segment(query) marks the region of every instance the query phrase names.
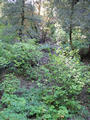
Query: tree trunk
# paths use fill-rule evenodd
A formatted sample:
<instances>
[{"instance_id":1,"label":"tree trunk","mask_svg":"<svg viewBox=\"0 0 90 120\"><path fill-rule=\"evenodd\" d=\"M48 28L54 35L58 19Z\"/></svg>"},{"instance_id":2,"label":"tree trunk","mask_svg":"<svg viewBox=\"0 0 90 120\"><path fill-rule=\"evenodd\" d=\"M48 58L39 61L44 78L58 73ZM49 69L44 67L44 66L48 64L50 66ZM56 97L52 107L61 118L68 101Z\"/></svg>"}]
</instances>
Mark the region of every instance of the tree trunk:
<instances>
[{"instance_id":1,"label":"tree trunk","mask_svg":"<svg viewBox=\"0 0 90 120\"><path fill-rule=\"evenodd\" d=\"M42 14L41 13L41 0L39 1L38 12L39 10L38 15Z\"/></svg>"},{"instance_id":2,"label":"tree trunk","mask_svg":"<svg viewBox=\"0 0 90 120\"><path fill-rule=\"evenodd\" d=\"M25 13L24 9L25 5L25 1L23 0L22 1L22 6L21 19L21 27L19 31L20 42L21 41L22 41L23 32L22 28L24 27L24 22L25 18L24 11Z\"/></svg>"},{"instance_id":3,"label":"tree trunk","mask_svg":"<svg viewBox=\"0 0 90 120\"><path fill-rule=\"evenodd\" d=\"M74 6L74 1L72 0L71 6L71 10L70 23L70 29L69 36L70 44L72 51L74 49L72 41L72 37L73 27L73 23L72 25L73 18Z\"/></svg>"},{"instance_id":4,"label":"tree trunk","mask_svg":"<svg viewBox=\"0 0 90 120\"><path fill-rule=\"evenodd\" d=\"M74 50L74 48L72 40L73 27L73 22L72 24L73 20L73 16L74 10L74 5L78 3L80 1L78 0L72 0L71 5L71 10L70 23L70 31L69 36L71 49Z\"/></svg>"},{"instance_id":5,"label":"tree trunk","mask_svg":"<svg viewBox=\"0 0 90 120\"><path fill-rule=\"evenodd\" d=\"M72 31L73 27L72 29L72 23L70 23L70 33L69 34L70 44L72 51L74 48L73 49L72 37Z\"/></svg>"}]
</instances>

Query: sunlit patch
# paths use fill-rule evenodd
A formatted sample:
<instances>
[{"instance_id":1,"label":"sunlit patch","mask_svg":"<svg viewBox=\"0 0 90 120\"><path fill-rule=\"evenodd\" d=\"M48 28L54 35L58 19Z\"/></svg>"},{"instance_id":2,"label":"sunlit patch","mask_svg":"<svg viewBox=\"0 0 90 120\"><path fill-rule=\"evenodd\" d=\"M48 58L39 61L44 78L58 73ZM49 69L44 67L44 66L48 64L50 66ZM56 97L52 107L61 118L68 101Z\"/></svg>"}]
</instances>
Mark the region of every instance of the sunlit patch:
<instances>
[{"instance_id":1,"label":"sunlit patch","mask_svg":"<svg viewBox=\"0 0 90 120\"><path fill-rule=\"evenodd\" d=\"M16 0L8 0L9 3L16 3Z\"/></svg>"}]
</instances>

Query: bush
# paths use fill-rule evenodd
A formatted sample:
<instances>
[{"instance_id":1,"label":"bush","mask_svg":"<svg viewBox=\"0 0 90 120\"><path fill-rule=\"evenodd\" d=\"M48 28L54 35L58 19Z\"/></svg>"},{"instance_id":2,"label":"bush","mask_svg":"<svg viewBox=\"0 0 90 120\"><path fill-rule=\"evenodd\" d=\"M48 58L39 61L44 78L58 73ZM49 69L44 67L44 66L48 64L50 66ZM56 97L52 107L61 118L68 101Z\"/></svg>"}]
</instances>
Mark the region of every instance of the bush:
<instances>
[{"instance_id":1,"label":"bush","mask_svg":"<svg viewBox=\"0 0 90 120\"><path fill-rule=\"evenodd\" d=\"M25 109L26 102L24 98L18 97L16 95L4 93L1 100L2 104L3 105L2 108L2 111L0 111L0 119L3 120L8 120L6 119L15 120L27 120L26 113L24 113ZM6 108L3 107L4 106L6 106Z\"/></svg>"},{"instance_id":2,"label":"bush","mask_svg":"<svg viewBox=\"0 0 90 120\"><path fill-rule=\"evenodd\" d=\"M6 109L0 112L0 119L3 120L27 120L27 119L25 115L26 114L20 114L14 113L12 110Z\"/></svg>"},{"instance_id":3,"label":"bush","mask_svg":"<svg viewBox=\"0 0 90 120\"><path fill-rule=\"evenodd\" d=\"M18 89L20 85L20 81L16 78L17 77L12 74L6 74L4 80L0 86L1 86L1 91L2 89L4 93L12 94L13 93Z\"/></svg>"},{"instance_id":4,"label":"bush","mask_svg":"<svg viewBox=\"0 0 90 120\"><path fill-rule=\"evenodd\" d=\"M54 106L53 108L55 109L52 109L57 111L59 115L59 112L61 116L59 116L56 118L55 118L56 120L60 118L61 117L65 118L65 119L71 115L78 113L79 115L79 111L81 108L80 102L76 100L77 95L80 94L81 91L84 86L89 80L89 76L90 72L88 71L84 71L86 70L85 66L81 66L81 65L77 57L73 57L73 50L70 55L69 53L66 57L64 53L62 53L57 56L58 55L53 55L55 56L51 57L51 62L48 66L47 64L46 66L49 70L52 75L49 81L50 82L50 86L45 90L43 97L44 102L49 106ZM62 108L64 109L60 109L60 113L59 111L59 108ZM65 113L65 114L63 113L64 111Z\"/></svg>"},{"instance_id":5,"label":"bush","mask_svg":"<svg viewBox=\"0 0 90 120\"><path fill-rule=\"evenodd\" d=\"M17 33L15 32L12 33L12 31L7 29L11 29L11 25L9 24L8 25L5 25L5 24L0 24L0 40L2 40L2 42L4 42L4 43L14 43L15 42L15 38L17 38ZM12 33L12 34L11 33Z\"/></svg>"},{"instance_id":6,"label":"bush","mask_svg":"<svg viewBox=\"0 0 90 120\"><path fill-rule=\"evenodd\" d=\"M88 35L84 32L83 34L82 30L78 27L76 27L75 29L74 27L73 33L73 37L72 35L73 39L73 43L74 47L78 49L83 48L87 48L89 44L90 44Z\"/></svg>"},{"instance_id":7,"label":"bush","mask_svg":"<svg viewBox=\"0 0 90 120\"><path fill-rule=\"evenodd\" d=\"M26 116L23 111L25 110L26 101L25 100L23 97L17 97L15 94L16 90L17 92L20 86L20 81L12 74L6 74L5 77L0 86L0 90L4 92L3 93L0 100L1 105L0 108L0 120L8 120L6 119L15 120L27 120Z\"/></svg>"},{"instance_id":8,"label":"bush","mask_svg":"<svg viewBox=\"0 0 90 120\"><path fill-rule=\"evenodd\" d=\"M53 39L57 42L61 42L63 45L68 43L69 36L63 29L60 24L56 23L55 25L56 29L53 35Z\"/></svg>"},{"instance_id":9,"label":"bush","mask_svg":"<svg viewBox=\"0 0 90 120\"><path fill-rule=\"evenodd\" d=\"M26 77L28 77L28 73L29 75L31 71L33 75L34 70L33 72L33 68L35 71L34 67L38 66L39 61L42 56L42 54L39 50L37 45L35 43L35 39L31 39L33 40L28 40L28 42L27 43L23 42L22 43L18 42L20 43L16 43L13 45L9 44L5 44L1 42L1 46L0 50L1 48L0 55L0 68L2 68L6 67L10 69L12 71L17 73L22 74Z\"/></svg>"}]
</instances>

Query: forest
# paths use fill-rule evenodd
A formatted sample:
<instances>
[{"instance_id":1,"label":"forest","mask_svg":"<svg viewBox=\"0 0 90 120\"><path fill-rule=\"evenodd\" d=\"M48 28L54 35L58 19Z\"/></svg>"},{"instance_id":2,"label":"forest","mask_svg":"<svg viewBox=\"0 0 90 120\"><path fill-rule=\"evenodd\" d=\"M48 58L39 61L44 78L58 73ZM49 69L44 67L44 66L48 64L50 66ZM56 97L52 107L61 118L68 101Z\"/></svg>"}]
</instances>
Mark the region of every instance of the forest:
<instances>
[{"instance_id":1,"label":"forest","mask_svg":"<svg viewBox=\"0 0 90 120\"><path fill-rule=\"evenodd\" d=\"M90 0L0 0L0 120L90 120L90 87Z\"/></svg>"}]
</instances>

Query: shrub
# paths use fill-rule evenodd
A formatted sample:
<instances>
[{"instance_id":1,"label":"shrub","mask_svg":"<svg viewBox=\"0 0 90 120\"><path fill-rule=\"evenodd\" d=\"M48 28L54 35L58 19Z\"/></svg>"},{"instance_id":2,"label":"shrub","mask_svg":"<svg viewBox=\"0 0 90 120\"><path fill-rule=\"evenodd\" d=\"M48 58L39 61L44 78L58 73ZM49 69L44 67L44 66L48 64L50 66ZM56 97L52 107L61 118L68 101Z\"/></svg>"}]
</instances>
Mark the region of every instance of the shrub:
<instances>
[{"instance_id":1,"label":"shrub","mask_svg":"<svg viewBox=\"0 0 90 120\"><path fill-rule=\"evenodd\" d=\"M0 112L0 120L27 120L26 116L24 115L26 114L21 114L15 113L10 109L6 109Z\"/></svg>"},{"instance_id":2,"label":"shrub","mask_svg":"<svg viewBox=\"0 0 90 120\"><path fill-rule=\"evenodd\" d=\"M31 39L33 40L28 40L28 42L27 43L23 42L22 43L18 42L20 43L16 43L13 45L9 44L5 44L1 42L1 46L0 50L1 48L0 55L0 68L2 68L6 67L10 69L12 71L17 73L22 74L26 77L28 77L28 73L29 75L31 71L33 75L33 72L34 74L33 68L37 66L38 66L39 61L42 56L42 54L39 50L37 45L35 43L35 39Z\"/></svg>"},{"instance_id":3,"label":"shrub","mask_svg":"<svg viewBox=\"0 0 90 120\"><path fill-rule=\"evenodd\" d=\"M3 89L4 93L12 94L13 93L18 89L20 85L20 81L16 78L17 77L12 74L8 74L4 76L6 77L5 78L1 85L0 84L2 91Z\"/></svg>"},{"instance_id":4,"label":"shrub","mask_svg":"<svg viewBox=\"0 0 90 120\"><path fill-rule=\"evenodd\" d=\"M10 30L11 31L7 30L11 28L11 25L10 24L6 25L4 24L0 24L0 40L2 40L2 42L7 43L14 43L15 42L15 38L17 38L17 34L18 33L14 32L11 34L12 31Z\"/></svg>"},{"instance_id":5,"label":"shrub","mask_svg":"<svg viewBox=\"0 0 90 120\"><path fill-rule=\"evenodd\" d=\"M58 56L56 55L55 54L52 58L51 56L51 62L47 65L46 66L49 70L52 75L49 81L50 82L50 86L46 89L43 95L43 100L48 106L53 105L55 110L60 113L62 113L61 116L62 118L62 115L65 119L71 115L74 114L78 113L81 108L80 102L76 100L77 95L80 94L81 91L85 84L89 80L89 76L90 72L88 71L84 71L86 70L85 66L81 65L77 57L73 57L73 51L71 51L71 53L66 56L65 55L65 54L61 52ZM59 112L59 109L60 107L64 109L60 110L62 112ZM59 119L60 115L59 117L55 120ZM65 113L65 114L63 113L64 111Z\"/></svg>"}]
</instances>

